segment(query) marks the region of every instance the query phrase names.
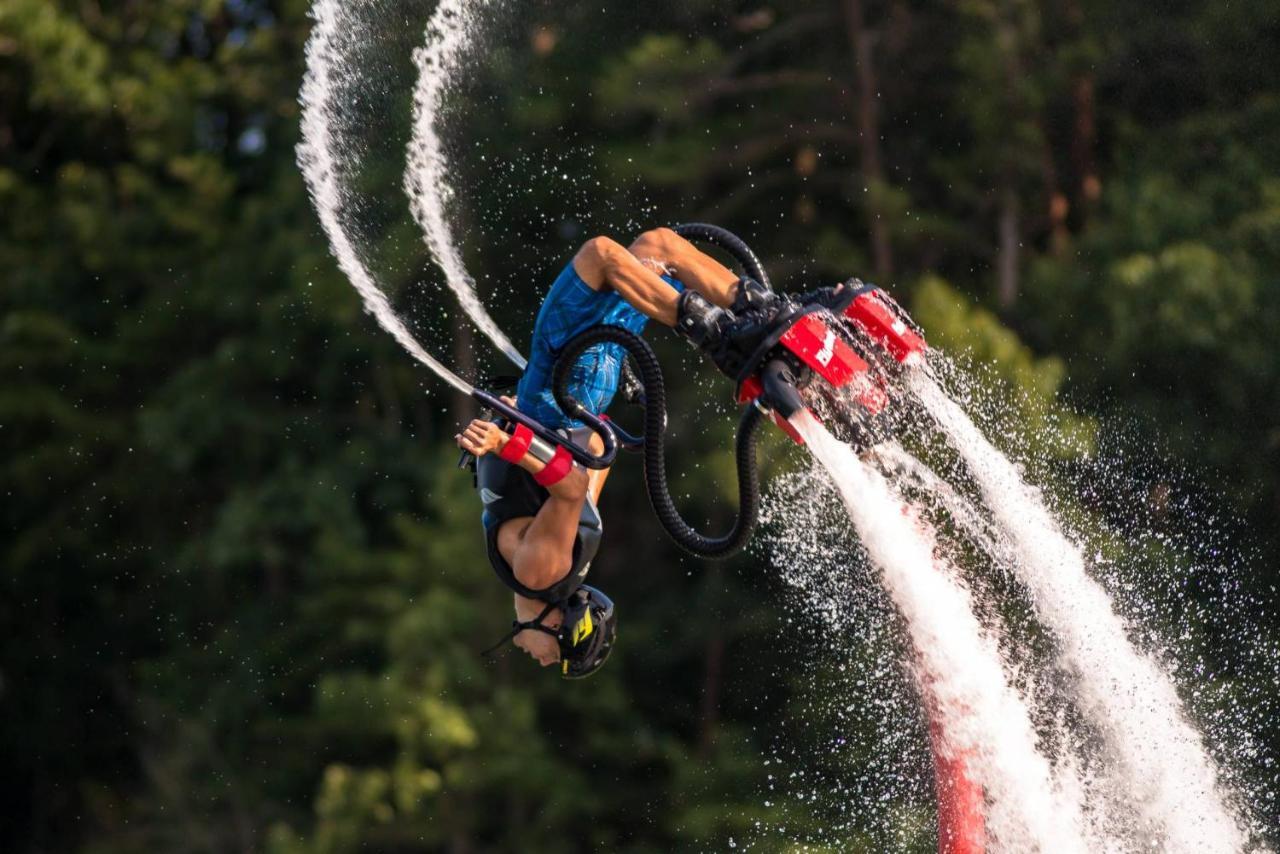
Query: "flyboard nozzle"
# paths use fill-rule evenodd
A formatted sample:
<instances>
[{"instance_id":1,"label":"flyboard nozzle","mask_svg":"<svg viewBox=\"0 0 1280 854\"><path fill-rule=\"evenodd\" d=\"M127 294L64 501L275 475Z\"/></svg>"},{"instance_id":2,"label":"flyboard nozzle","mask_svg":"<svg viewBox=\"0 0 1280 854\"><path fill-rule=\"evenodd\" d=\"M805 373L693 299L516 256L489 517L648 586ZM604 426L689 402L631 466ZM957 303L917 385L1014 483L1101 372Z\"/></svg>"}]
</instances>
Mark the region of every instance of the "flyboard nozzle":
<instances>
[{"instance_id":1,"label":"flyboard nozzle","mask_svg":"<svg viewBox=\"0 0 1280 854\"><path fill-rule=\"evenodd\" d=\"M797 379L790 365L783 358L775 358L766 363L760 373L760 377L763 388L762 398L763 402L785 419L789 419L798 412L805 409L806 405L797 388Z\"/></svg>"}]
</instances>

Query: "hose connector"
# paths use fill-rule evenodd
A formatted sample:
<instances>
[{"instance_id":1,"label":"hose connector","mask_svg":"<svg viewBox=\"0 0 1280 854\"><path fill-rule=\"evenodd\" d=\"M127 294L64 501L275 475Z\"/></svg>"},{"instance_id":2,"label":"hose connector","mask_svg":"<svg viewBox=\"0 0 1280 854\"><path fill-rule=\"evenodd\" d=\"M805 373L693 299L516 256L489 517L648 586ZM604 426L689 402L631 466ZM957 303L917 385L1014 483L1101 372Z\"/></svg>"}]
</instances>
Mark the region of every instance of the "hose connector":
<instances>
[{"instance_id":1,"label":"hose connector","mask_svg":"<svg viewBox=\"0 0 1280 854\"><path fill-rule=\"evenodd\" d=\"M783 418L788 420L797 412L807 407L797 388L798 381L791 367L785 359L775 358L766 363L760 373L763 390L761 397L768 405Z\"/></svg>"}]
</instances>

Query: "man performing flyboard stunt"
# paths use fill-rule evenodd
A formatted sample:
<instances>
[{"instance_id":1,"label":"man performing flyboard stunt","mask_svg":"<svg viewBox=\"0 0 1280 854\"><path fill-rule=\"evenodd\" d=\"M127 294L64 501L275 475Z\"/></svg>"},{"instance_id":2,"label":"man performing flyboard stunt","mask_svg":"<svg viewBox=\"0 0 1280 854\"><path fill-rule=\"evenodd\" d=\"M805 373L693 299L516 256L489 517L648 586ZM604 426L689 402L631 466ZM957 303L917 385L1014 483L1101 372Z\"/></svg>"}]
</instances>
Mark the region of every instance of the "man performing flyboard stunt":
<instances>
[{"instance_id":1,"label":"man performing flyboard stunt","mask_svg":"<svg viewBox=\"0 0 1280 854\"><path fill-rule=\"evenodd\" d=\"M603 526L596 506L609 469L588 472L560 444L554 447L521 423L475 419L455 437L459 447L476 458L476 485L485 508L482 517L489 559L499 578L514 591L516 619L509 639L545 666L561 661L563 676L577 679L596 671L610 653L617 632L612 602L598 590L583 583L599 545ZM671 327L707 353L723 372L734 377L745 353L753 352L772 329L771 321L779 298L758 282L736 274L668 228L645 232L627 248L603 236L587 241L552 285L537 317L528 366L517 387L515 408L574 443L600 453L601 438L561 410L552 391L553 369L566 343L585 330L608 325L639 333L650 318ZM619 386L626 351L616 343L601 342L584 349L569 368L568 390L589 412L600 415L608 408ZM809 292L798 303L840 312L854 300L856 288L841 285Z\"/></svg>"}]
</instances>

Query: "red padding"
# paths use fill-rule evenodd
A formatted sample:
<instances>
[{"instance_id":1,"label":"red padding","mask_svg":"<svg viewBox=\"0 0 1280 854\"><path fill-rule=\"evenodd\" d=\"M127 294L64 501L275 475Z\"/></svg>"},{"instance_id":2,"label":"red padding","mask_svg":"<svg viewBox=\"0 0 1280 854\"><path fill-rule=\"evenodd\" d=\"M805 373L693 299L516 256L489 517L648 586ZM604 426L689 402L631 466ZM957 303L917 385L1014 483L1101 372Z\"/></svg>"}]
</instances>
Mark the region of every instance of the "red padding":
<instances>
[{"instance_id":1,"label":"red padding","mask_svg":"<svg viewBox=\"0 0 1280 854\"><path fill-rule=\"evenodd\" d=\"M518 464L529 450L534 435L528 427L518 423L511 437L504 446L499 453L499 457L510 464Z\"/></svg>"},{"instance_id":2,"label":"red padding","mask_svg":"<svg viewBox=\"0 0 1280 854\"><path fill-rule=\"evenodd\" d=\"M558 483L566 477L572 469L573 461L571 456L564 446L558 445L553 457L540 472L533 475L535 482L544 487L549 487Z\"/></svg>"}]
</instances>

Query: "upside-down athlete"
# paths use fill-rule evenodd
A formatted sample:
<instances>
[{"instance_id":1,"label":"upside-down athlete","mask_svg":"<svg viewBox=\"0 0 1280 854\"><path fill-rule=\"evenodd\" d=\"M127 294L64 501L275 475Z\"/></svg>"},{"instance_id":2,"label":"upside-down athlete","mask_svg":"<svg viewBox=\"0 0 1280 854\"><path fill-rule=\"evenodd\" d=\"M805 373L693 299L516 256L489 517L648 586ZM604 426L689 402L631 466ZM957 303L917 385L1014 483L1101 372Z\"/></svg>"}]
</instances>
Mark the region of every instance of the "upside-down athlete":
<instances>
[{"instance_id":1,"label":"upside-down athlete","mask_svg":"<svg viewBox=\"0 0 1280 854\"><path fill-rule=\"evenodd\" d=\"M476 419L455 436L458 446L476 458L476 483L484 508L482 519L489 559L500 579L514 591L516 620L508 638L545 666L561 661L563 675L574 679L595 672L610 653L617 633L613 604L602 592L583 583L600 542L602 523L596 506L609 470L590 472L573 462L565 450L550 447L525 427ZM639 334L650 318L673 328L721 364L727 350L760 333L760 320L775 296L750 278L742 278L671 230L662 228L644 232L628 248L604 236L587 240L551 286L536 320L528 364L517 388L515 404L520 411L599 454L600 438L560 410L552 392L552 372L558 352L569 340L589 328L609 323ZM625 352L619 345L603 341L586 349L570 369L568 391L594 414L606 411L619 387ZM839 303L840 287L815 291L810 298Z\"/></svg>"}]
</instances>

